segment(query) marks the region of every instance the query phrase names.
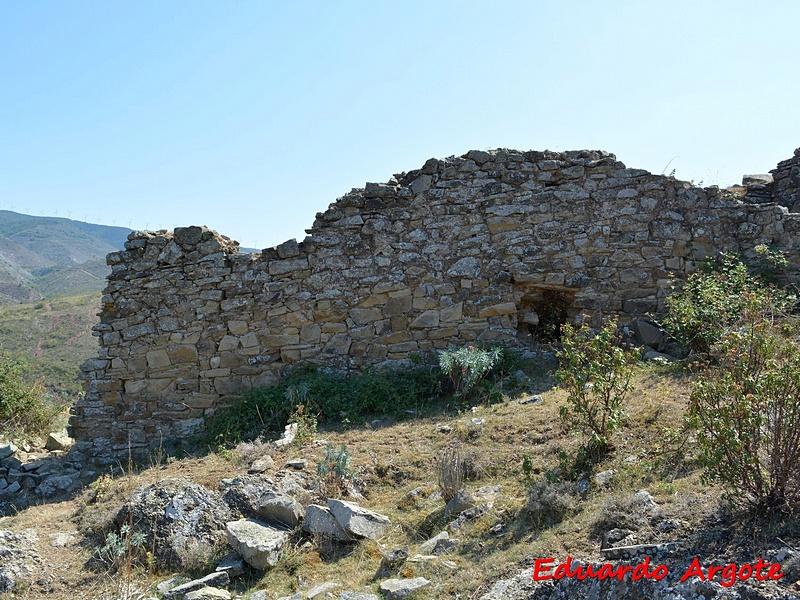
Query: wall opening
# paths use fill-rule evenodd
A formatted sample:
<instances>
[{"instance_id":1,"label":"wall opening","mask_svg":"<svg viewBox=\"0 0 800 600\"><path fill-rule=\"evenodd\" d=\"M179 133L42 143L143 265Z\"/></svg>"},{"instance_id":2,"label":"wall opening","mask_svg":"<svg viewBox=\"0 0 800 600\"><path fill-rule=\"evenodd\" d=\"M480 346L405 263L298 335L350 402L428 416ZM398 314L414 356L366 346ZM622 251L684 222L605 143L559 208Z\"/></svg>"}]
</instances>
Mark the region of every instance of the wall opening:
<instances>
[{"instance_id":1,"label":"wall opening","mask_svg":"<svg viewBox=\"0 0 800 600\"><path fill-rule=\"evenodd\" d=\"M542 343L553 343L560 339L562 325L571 322L579 312L574 306L575 296L575 290L536 287L526 290L523 294L519 303L517 336L521 344L530 346Z\"/></svg>"}]
</instances>

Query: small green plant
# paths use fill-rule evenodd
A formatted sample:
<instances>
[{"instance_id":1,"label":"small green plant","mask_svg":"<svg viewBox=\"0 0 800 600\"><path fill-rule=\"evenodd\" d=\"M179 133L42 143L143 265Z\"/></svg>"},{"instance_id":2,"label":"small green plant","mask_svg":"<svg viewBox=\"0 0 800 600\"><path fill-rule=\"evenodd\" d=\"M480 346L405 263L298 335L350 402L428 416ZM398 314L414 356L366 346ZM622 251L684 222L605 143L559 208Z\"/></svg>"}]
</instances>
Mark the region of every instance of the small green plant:
<instances>
[{"instance_id":1,"label":"small green plant","mask_svg":"<svg viewBox=\"0 0 800 600\"><path fill-rule=\"evenodd\" d=\"M521 470L524 481L530 482L534 474L534 469L533 460L531 456L525 453L522 458L522 463Z\"/></svg>"},{"instance_id":2,"label":"small green plant","mask_svg":"<svg viewBox=\"0 0 800 600\"><path fill-rule=\"evenodd\" d=\"M94 553L97 558L115 571L119 570L128 565L131 558L134 555L143 547L147 537L141 532L133 532L128 524L121 526L119 533L112 532L107 534L104 546L96 547Z\"/></svg>"},{"instance_id":3,"label":"small green plant","mask_svg":"<svg viewBox=\"0 0 800 600\"><path fill-rule=\"evenodd\" d=\"M751 504L764 509L790 506L800 501L800 363L800 346L796 339L796 324L792 322L776 323L755 294L749 294L743 300L746 304L743 320L736 329L725 334L716 345L720 358L719 367L696 382L691 394L687 423L695 433L707 479L721 482L727 489L729 498L736 504Z\"/></svg>"},{"instance_id":4,"label":"small green plant","mask_svg":"<svg viewBox=\"0 0 800 600\"><path fill-rule=\"evenodd\" d=\"M463 487L464 477L465 472L459 445L449 445L442 450L436 465L437 480L440 493L446 504L451 501Z\"/></svg>"},{"instance_id":5,"label":"small green plant","mask_svg":"<svg viewBox=\"0 0 800 600\"><path fill-rule=\"evenodd\" d=\"M566 324L562 330L562 349L557 353L560 365L555 377L568 394L567 403L560 407L560 416L570 428L581 431L590 436L590 446L599 450L611 449L610 437L621 424L625 414L622 403L626 395L634 387L631 381L634 359L633 354L621 346L615 320L608 320L595 335L585 322L578 329Z\"/></svg>"},{"instance_id":6,"label":"small green plant","mask_svg":"<svg viewBox=\"0 0 800 600\"><path fill-rule=\"evenodd\" d=\"M475 346L468 346L460 348L442 351L439 356L439 365L441 369L450 379L456 396L462 398L467 397L501 360L503 355L503 350L499 347L487 349L480 349Z\"/></svg>"},{"instance_id":7,"label":"small green plant","mask_svg":"<svg viewBox=\"0 0 800 600\"><path fill-rule=\"evenodd\" d=\"M298 426L295 441L296 445L302 445L313 439L317 431L317 416L313 411L312 405L311 401L307 398L309 389L308 385L302 384L287 387L285 394L286 398L294 408L294 409L288 420L289 423L296 423Z\"/></svg>"},{"instance_id":8,"label":"small green plant","mask_svg":"<svg viewBox=\"0 0 800 600\"><path fill-rule=\"evenodd\" d=\"M319 491L323 496L328 497L335 495L346 494L350 485L355 480L356 472L350 467L351 455L344 443L338 448L329 443L326 447L324 458L317 464L317 474L319 478Z\"/></svg>"}]
</instances>

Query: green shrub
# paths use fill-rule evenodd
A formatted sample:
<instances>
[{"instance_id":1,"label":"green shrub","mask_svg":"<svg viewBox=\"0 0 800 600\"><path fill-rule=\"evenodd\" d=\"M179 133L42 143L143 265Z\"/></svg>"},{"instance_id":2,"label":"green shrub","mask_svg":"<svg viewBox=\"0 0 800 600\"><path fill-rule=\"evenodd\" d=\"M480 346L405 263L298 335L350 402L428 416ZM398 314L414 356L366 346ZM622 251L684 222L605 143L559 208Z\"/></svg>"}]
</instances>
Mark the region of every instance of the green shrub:
<instances>
[{"instance_id":1,"label":"green shrub","mask_svg":"<svg viewBox=\"0 0 800 600\"><path fill-rule=\"evenodd\" d=\"M622 403L625 396L633 387L631 380L634 355L619 344L616 320L610 320L595 334L585 322L578 329L566 324L562 330L562 348L557 354L560 364L555 377L568 394L567 403L560 407L560 416L571 429L581 431L591 436L590 445L599 450L610 448L610 437L619 426L625 415Z\"/></svg>"},{"instance_id":2,"label":"green shrub","mask_svg":"<svg viewBox=\"0 0 800 600\"><path fill-rule=\"evenodd\" d=\"M776 314L788 311L795 302L795 297L768 284L760 275L751 273L746 266L735 254L723 254L707 262L702 271L690 275L683 287L666 298L668 314L663 323L669 332L690 354L707 354L726 332L740 320L747 305L756 300L764 310L769 309ZM758 255L763 258L756 270L768 278L772 278L768 266L772 264L780 264L781 255L769 251L764 247L760 247L763 251Z\"/></svg>"},{"instance_id":3,"label":"green shrub","mask_svg":"<svg viewBox=\"0 0 800 600\"><path fill-rule=\"evenodd\" d=\"M518 367L521 360L518 352L503 346L494 346L483 349L472 345L460 348L450 348L439 353L439 368L450 380L454 394L459 398L466 398L474 396L490 401L496 401L502 399L505 383L518 384L518 380L507 378L508 374Z\"/></svg>"},{"instance_id":4,"label":"green shrub","mask_svg":"<svg viewBox=\"0 0 800 600\"><path fill-rule=\"evenodd\" d=\"M771 311L763 306L758 294L745 294L741 300L745 304L744 318L736 329L723 335L716 346L720 355L720 364L709 376L698 380L692 390L687 418L688 425L694 430L707 479L721 482L727 489L730 499L739 504L749 503L764 508L784 506L800 502L800 359L800 344L789 335L796 335L795 323L776 324L772 319Z\"/></svg>"},{"instance_id":5,"label":"green shrub","mask_svg":"<svg viewBox=\"0 0 800 600\"><path fill-rule=\"evenodd\" d=\"M308 366L295 370L274 387L249 389L235 397L229 406L222 408L206 420L206 432L204 442L215 445L256 437L263 430L281 432L299 406L303 406L302 417L307 419L307 425L311 427L311 415L315 416L318 423L347 423L370 415L389 414L400 416L408 409L417 409L438 395L440 374L434 366L423 363L406 368L380 370L368 367L361 373L345 373Z\"/></svg>"},{"instance_id":6,"label":"green shrub","mask_svg":"<svg viewBox=\"0 0 800 600\"><path fill-rule=\"evenodd\" d=\"M0 355L0 425L0 435L13 437L18 436L29 436L46 434L60 408L55 405L40 383L29 384L23 378L21 364L6 355Z\"/></svg>"}]
</instances>

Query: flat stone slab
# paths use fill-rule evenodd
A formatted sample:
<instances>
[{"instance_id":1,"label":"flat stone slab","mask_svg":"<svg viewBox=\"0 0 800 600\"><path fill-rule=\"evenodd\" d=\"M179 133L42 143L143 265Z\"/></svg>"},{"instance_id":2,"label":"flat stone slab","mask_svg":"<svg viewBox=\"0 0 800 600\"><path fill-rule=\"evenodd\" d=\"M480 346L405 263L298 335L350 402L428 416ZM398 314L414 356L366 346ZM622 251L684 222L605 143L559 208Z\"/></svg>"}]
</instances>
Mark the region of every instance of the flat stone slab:
<instances>
[{"instance_id":1,"label":"flat stone slab","mask_svg":"<svg viewBox=\"0 0 800 600\"><path fill-rule=\"evenodd\" d=\"M337 541L352 541L352 537L342 528L334 517L329 508L323 506L311 504L307 507L302 526L303 530L314 535L319 535Z\"/></svg>"},{"instance_id":2,"label":"flat stone slab","mask_svg":"<svg viewBox=\"0 0 800 600\"><path fill-rule=\"evenodd\" d=\"M410 597L422 589L430 585L430 581L422 577L407 579L390 579L385 581L380 584L379 588L381 592L387 600L400 600Z\"/></svg>"},{"instance_id":3,"label":"flat stone slab","mask_svg":"<svg viewBox=\"0 0 800 600\"><path fill-rule=\"evenodd\" d=\"M226 529L229 544L243 557L246 562L254 568L261 570L277 565L281 552L288 539L289 535L286 531L281 531L253 519L242 519L227 524Z\"/></svg>"},{"instance_id":4,"label":"flat stone slab","mask_svg":"<svg viewBox=\"0 0 800 600\"><path fill-rule=\"evenodd\" d=\"M328 499L328 507L332 514L343 530L355 537L375 539L381 536L391 523L388 517L363 508L357 504L341 500Z\"/></svg>"}]
</instances>

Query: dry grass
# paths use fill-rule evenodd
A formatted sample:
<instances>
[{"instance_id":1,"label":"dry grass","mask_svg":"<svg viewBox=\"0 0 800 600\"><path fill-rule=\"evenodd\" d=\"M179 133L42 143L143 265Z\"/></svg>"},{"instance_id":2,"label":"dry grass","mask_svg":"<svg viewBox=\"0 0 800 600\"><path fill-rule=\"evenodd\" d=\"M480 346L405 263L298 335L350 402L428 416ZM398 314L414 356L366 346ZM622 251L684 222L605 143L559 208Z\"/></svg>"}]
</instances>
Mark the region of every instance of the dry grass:
<instances>
[{"instance_id":1,"label":"dry grass","mask_svg":"<svg viewBox=\"0 0 800 600\"><path fill-rule=\"evenodd\" d=\"M522 562L541 556L572 556L599 559L599 540L594 526L609 510L609 497L626 498L639 489L648 489L665 514L680 523L679 529L665 533L644 528L640 535L650 541L689 537L694 529L701 529L718 508L719 491L703 485L676 429L680 426L688 392L688 377L673 367L646 367L636 371L636 390L625 403L631 418L614 438L616 450L593 466L593 473L611 469L617 472L606 486L591 485L559 519L538 522L525 511L530 483L544 481L573 458L582 443L566 433L558 419L558 407L566 395L554 387L542 393L543 402L522 405L515 400L422 419L416 419L374 429L366 425L346 431L319 431L316 442L289 448L274 456L277 468L291 457L305 457L311 471L324 455L324 442L347 445L365 499L360 504L390 517L392 525L378 542L367 540L346 548L332 548L297 534L279 566L262 575L255 574L241 581L241 590L266 588L280 596L327 581L336 581L353 590L376 587L373 578L381 560L380 550L410 546L412 557L421 542L445 528L444 501L437 492L436 465L444 448L458 442L461 456L472 461L465 486L470 492L484 486L500 484L501 494L484 515L450 534L462 542L455 552L430 561L405 562L400 573L405 576L425 576L436 584L419 595L420 599L474 597L488 583ZM170 476L183 476L214 489L219 480L242 473L251 459L264 450L250 445L223 457L216 454L155 466L132 476L131 481L115 480L111 490L93 502L89 491L73 502L32 508L0 523L0 528L35 527L45 541L49 532L69 528L96 529L123 500L131 484L136 486ZM59 582L51 596L41 595L32 588L25 598L54 597L101 597L114 586L86 568L92 543L87 536L83 545L49 550L42 544ZM469 420L479 416L486 424L477 435L462 436ZM154 576L138 571L133 582L143 590L152 585ZM522 459L530 456L531 472L528 481L522 475ZM550 373L544 372L538 389L546 388Z\"/></svg>"}]
</instances>

